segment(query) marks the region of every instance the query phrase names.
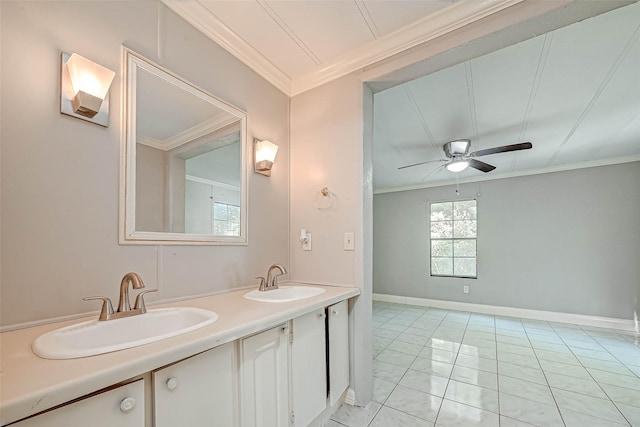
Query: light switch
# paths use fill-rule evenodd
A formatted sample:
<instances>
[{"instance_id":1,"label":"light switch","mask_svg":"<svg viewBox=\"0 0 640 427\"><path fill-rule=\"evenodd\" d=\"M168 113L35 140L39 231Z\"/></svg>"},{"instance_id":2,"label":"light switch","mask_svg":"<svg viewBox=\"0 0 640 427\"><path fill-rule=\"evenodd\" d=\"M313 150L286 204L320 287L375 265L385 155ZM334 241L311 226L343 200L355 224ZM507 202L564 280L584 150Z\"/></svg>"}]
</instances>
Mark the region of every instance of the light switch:
<instances>
[{"instance_id":1,"label":"light switch","mask_svg":"<svg viewBox=\"0 0 640 427\"><path fill-rule=\"evenodd\" d=\"M354 249L354 232L347 232L345 233L344 234L344 250L349 251L353 251Z\"/></svg>"},{"instance_id":2,"label":"light switch","mask_svg":"<svg viewBox=\"0 0 640 427\"><path fill-rule=\"evenodd\" d=\"M303 251L311 251L312 249L312 235L310 232L306 232L306 239L302 241L302 247Z\"/></svg>"}]
</instances>

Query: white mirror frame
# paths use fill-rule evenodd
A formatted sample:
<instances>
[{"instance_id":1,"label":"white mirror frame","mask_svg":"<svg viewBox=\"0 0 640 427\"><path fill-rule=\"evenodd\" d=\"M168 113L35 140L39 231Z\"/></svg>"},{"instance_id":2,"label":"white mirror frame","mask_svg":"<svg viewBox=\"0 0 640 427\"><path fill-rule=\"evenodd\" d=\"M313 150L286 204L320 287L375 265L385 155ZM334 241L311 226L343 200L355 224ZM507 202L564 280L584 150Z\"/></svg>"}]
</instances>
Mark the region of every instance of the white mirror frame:
<instances>
[{"instance_id":1,"label":"white mirror frame","mask_svg":"<svg viewBox=\"0 0 640 427\"><path fill-rule=\"evenodd\" d=\"M119 244L212 245L244 245L248 244L247 219L248 209L247 186L247 113L222 100L179 77L170 71L123 46L122 51L122 86L121 109L122 113L120 161ZM240 236L218 236L214 235L139 231L135 229L136 207L136 77L138 69L142 69L170 83L235 116L240 120L241 142L241 177Z\"/></svg>"}]
</instances>

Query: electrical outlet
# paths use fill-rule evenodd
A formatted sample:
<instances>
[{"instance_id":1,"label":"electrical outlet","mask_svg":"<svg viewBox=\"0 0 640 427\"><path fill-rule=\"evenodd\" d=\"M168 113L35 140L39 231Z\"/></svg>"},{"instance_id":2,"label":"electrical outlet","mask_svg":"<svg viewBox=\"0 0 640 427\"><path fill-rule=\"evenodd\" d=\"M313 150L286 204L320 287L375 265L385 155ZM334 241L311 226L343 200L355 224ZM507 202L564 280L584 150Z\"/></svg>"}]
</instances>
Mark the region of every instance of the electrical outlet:
<instances>
[{"instance_id":1,"label":"electrical outlet","mask_svg":"<svg viewBox=\"0 0 640 427\"><path fill-rule=\"evenodd\" d=\"M343 247L345 251L353 251L354 249L354 232L348 232L344 233L344 243Z\"/></svg>"},{"instance_id":2,"label":"electrical outlet","mask_svg":"<svg viewBox=\"0 0 640 427\"><path fill-rule=\"evenodd\" d=\"M469 286L467 285L463 285L463 292L464 294L468 294L469 292Z\"/></svg>"}]
</instances>

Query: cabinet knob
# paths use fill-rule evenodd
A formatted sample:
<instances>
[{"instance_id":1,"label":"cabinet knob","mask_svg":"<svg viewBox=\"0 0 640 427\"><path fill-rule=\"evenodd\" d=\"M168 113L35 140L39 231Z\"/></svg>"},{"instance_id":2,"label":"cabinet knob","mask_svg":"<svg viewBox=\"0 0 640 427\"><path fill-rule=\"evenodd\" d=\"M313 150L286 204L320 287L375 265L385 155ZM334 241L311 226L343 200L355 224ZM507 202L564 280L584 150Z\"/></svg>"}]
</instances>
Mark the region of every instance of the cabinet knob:
<instances>
[{"instance_id":1,"label":"cabinet knob","mask_svg":"<svg viewBox=\"0 0 640 427\"><path fill-rule=\"evenodd\" d=\"M120 408L122 412L128 412L132 410L135 406L136 402L135 398L131 397L127 397L121 401Z\"/></svg>"},{"instance_id":2,"label":"cabinet knob","mask_svg":"<svg viewBox=\"0 0 640 427\"><path fill-rule=\"evenodd\" d=\"M338 315L338 311L334 309L333 311L332 309L332 314L334 315Z\"/></svg>"},{"instance_id":3,"label":"cabinet knob","mask_svg":"<svg viewBox=\"0 0 640 427\"><path fill-rule=\"evenodd\" d=\"M175 390L178 386L178 380L176 377L172 377L168 379L167 378L166 384L167 388L171 391Z\"/></svg>"}]
</instances>

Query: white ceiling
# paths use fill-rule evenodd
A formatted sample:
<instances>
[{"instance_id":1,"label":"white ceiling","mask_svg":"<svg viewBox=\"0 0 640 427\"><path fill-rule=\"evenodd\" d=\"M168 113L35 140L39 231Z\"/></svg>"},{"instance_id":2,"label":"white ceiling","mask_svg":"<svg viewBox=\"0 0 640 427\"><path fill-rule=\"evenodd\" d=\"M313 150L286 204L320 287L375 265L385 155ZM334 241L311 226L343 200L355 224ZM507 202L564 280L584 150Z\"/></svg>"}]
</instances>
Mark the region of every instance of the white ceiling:
<instances>
[{"instance_id":1,"label":"white ceiling","mask_svg":"<svg viewBox=\"0 0 640 427\"><path fill-rule=\"evenodd\" d=\"M161 0L166 5L285 93L292 96L365 67L516 4L524 0L265 0Z\"/></svg>"},{"instance_id":2,"label":"white ceiling","mask_svg":"<svg viewBox=\"0 0 640 427\"><path fill-rule=\"evenodd\" d=\"M528 40L375 94L374 101L374 188L378 191L442 184L453 179L472 180L552 171L588 165L612 163L640 159L640 3L636 3ZM423 161L445 158L441 146L448 141L462 138L472 139L471 151L527 141L532 142L534 149L486 156L479 159L496 166L496 170L487 174L470 168L456 175L435 163L399 170L398 167Z\"/></svg>"},{"instance_id":3,"label":"white ceiling","mask_svg":"<svg viewBox=\"0 0 640 427\"><path fill-rule=\"evenodd\" d=\"M374 189L380 191L420 187L450 182L453 176L447 170L429 174L434 169L428 165L397 171L399 166L443 157L442 145L451 139L467 138L472 140L472 150L529 141L534 144L531 150L487 156L480 159L498 167L488 174L471 169L457 176L461 181L546 172L580 166L640 160L640 71L640 4L636 3L468 61L375 94L374 141ZM292 96L371 65L519 3L524 0L161 0L166 5L285 93Z\"/></svg>"}]
</instances>

